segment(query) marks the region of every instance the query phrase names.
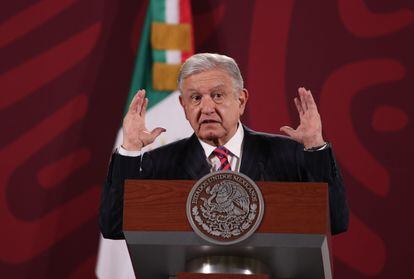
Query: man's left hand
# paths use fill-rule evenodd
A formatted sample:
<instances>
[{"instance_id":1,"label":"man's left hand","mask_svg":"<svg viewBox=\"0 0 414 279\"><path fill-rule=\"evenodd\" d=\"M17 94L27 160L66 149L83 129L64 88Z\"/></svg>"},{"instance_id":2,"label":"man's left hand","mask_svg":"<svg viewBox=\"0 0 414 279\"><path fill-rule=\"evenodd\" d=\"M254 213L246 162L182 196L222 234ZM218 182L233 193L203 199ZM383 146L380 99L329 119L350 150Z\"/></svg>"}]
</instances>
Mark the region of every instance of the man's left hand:
<instances>
[{"instance_id":1,"label":"man's left hand","mask_svg":"<svg viewBox=\"0 0 414 279\"><path fill-rule=\"evenodd\" d=\"M301 86L298 90L299 97L295 97L294 101L299 114L300 120L300 125L295 129L291 128L293 127L284 126L279 129L295 140L303 144L306 149L315 147L322 146L326 143L325 142L322 136L322 125L320 116L318 112L316 104L310 91L302 87Z\"/></svg>"}]
</instances>

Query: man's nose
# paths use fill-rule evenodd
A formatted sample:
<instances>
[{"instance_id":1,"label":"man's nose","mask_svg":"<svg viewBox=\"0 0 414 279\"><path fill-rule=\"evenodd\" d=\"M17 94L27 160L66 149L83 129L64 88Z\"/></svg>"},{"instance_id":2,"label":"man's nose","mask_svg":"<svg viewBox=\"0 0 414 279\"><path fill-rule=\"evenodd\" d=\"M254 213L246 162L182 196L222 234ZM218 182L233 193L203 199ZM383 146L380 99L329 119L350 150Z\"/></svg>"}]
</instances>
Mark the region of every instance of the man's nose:
<instances>
[{"instance_id":1,"label":"man's nose","mask_svg":"<svg viewBox=\"0 0 414 279\"><path fill-rule=\"evenodd\" d=\"M206 97L202 99L201 104L201 112L205 114L210 114L214 112L215 110L215 104L211 97Z\"/></svg>"}]
</instances>

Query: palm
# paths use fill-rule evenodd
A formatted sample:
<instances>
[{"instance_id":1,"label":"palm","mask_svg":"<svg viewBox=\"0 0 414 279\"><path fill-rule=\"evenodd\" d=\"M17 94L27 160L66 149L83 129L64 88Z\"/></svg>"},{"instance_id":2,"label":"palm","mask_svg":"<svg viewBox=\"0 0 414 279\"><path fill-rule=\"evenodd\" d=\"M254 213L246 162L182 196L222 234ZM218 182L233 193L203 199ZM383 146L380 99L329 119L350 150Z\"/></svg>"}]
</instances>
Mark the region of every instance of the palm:
<instances>
[{"instance_id":1,"label":"palm","mask_svg":"<svg viewBox=\"0 0 414 279\"><path fill-rule=\"evenodd\" d=\"M145 90L139 90L132 100L127 113L123 121L123 142L122 146L128 150L139 150L143 147L147 145L152 143L165 129L158 127L151 131L146 128L145 122L146 110L148 102L148 99L145 98Z\"/></svg>"},{"instance_id":2,"label":"palm","mask_svg":"<svg viewBox=\"0 0 414 279\"><path fill-rule=\"evenodd\" d=\"M296 107L298 111L300 119L300 123L298 127L294 129L288 126L281 127L281 130L295 140L303 144L307 148L323 145L324 141L322 135L322 127L320 115L319 115L316 104L312 96L311 92L303 88L299 88L299 98L294 99Z\"/></svg>"}]
</instances>

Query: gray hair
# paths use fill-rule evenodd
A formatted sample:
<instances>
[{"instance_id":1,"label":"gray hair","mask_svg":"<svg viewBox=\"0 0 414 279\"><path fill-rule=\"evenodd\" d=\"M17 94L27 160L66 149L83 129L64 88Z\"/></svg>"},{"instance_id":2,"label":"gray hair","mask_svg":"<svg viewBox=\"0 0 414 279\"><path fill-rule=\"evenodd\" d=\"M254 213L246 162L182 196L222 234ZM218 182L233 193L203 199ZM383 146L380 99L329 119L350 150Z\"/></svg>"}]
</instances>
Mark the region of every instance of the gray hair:
<instances>
[{"instance_id":1,"label":"gray hair","mask_svg":"<svg viewBox=\"0 0 414 279\"><path fill-rule=\"evenodd\" d=\"M244 82L237 64L233 58L223 55L212 53L200 53L192 56L185 61L180 70L178 78L178 89L181 91L182 80L194 74L195 74L214 69L220 69L226 72L232 78L234 87L237 90L242 90Z\"/></svg>"}]
</instances>

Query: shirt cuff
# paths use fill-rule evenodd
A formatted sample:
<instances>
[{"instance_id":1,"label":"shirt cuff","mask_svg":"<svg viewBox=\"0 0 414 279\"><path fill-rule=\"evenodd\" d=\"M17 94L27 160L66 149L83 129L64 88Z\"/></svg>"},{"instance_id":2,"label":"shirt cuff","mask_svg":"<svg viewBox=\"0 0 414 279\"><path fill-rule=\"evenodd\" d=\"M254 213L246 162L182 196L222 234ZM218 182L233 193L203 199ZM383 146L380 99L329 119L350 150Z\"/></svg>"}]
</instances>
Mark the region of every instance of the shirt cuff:
<instances>
[{"instance_id":1,"label":"shirt cuff","mask_svg":"<svg viewBox=\"0 0 414 279\"><path fill-rule=\"evenodd\" d=\"M327 142L325 142L325 144L319 147L315 147L311 148L308 149L304 148L304 151L310 152L321 151L327 149L329 147L329 143Z\"/></svg>"},{"instance_id":2,"label":"shirt cuff","mask_svg":"<svg viewBox=\"0 0 414 279\"><path fill-rule=\"evenodd\" d=\"M120 145L117 149L118 154L123 155L121 156L136 157L141 156L142 152L143 151L129 151L124 148L121 146Z\"/></svg>"}]
</instances>

